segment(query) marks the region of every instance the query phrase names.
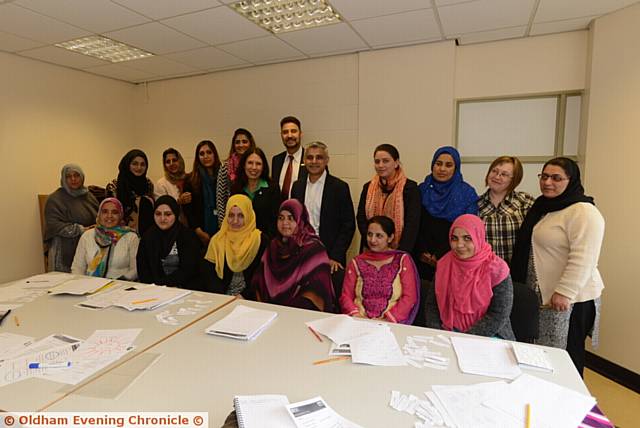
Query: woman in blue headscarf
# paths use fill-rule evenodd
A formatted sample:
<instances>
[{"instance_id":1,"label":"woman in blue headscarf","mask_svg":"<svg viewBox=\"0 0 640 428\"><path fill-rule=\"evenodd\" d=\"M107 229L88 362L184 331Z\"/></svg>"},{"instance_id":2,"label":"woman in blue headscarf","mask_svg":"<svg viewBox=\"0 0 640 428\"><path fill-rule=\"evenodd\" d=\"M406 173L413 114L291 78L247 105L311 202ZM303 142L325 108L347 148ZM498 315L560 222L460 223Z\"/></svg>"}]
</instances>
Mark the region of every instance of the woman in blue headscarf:
<instances>
[{"instance_id":1,"label":"woman in blue headscarf","mask_svg":"<svg viewBox=\"0 0 640 428\"><path fill-rule=\"evenodd\" d=\"M419 186L422 204L421 221L418 238L416 245L416 260L421 278L431 281L434 275L437 260L450 250L448 233L453 221L462 214L477 214L478 210L477 205L478 196L474 188L464 181L460 169L461 164L459 152L454 147L446 146L438 149L434 154L431 164L431 172Z\"/></svg>"}]
</instances>

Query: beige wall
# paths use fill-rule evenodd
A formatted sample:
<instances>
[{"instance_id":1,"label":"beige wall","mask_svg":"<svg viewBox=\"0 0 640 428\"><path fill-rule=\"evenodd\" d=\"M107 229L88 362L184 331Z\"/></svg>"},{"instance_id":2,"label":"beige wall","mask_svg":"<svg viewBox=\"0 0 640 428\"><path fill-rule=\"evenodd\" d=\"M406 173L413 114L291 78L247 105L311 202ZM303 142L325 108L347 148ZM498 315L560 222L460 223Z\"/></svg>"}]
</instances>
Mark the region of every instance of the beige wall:
<instances>
[{"instance_id":1,"label":"beige wall","mask_svg":"<svg viewBox=\"0 0 640 428\"><path fill-rule=\"evenodd\" d=\"M640 345L637 327L640 323L640 312L638 306L640 295L637 266L638 257L635 253L635 241L640 239L640 232L635 225L640 206L639 176L637 163L640 158L640 53L637 43L640 38L640 5L636 5L594 21L592 44L590 78L588 83L589 107L586 146L586 169L587 189L593 196L606 221L605 241L600 260L600 268L605 281L601 331L601 346L596 352L603 357L640 374Z\"/></svg>"},{"instance_id":2,"label":"beige wall","mask_svg":"<svg viewBox=\"0 0 640 428\"><path fill-rule=\"evenodd\" d=\"M131 146L133 134L133 85L123 83L26 59L13 55L0 53L0 157L4 165L1 174L0 198L4 203L0 225L2 241L0 248L0 283L43 271L40 222L36 194L50 193L59 186L61 165L70 162L81 164L87 176L86 182L104 185L109 177L113 177L117 171L117 163L123 151Z\"/></svg>"}]
</instances>

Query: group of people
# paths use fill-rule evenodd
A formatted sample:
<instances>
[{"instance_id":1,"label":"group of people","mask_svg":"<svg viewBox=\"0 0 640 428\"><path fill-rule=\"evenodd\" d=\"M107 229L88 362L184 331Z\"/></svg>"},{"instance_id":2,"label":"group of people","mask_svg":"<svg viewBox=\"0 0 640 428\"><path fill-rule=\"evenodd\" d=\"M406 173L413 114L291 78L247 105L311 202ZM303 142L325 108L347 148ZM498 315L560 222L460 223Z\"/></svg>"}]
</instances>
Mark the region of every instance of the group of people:
<instances>
[{"instance_id":1,"label":"group of people","mask_svg":"<svg viewBox=\"0 0 640 428\"><path fill-rule=\"evenodd\" d=\"M244 298L302 308L516 340L510 321L515 287L525 287L536 293L540 310L538 343L567 349L580 373L584 365L584 342L588 334L597 332L602 281L597 268L605 221L582 186L578 164L564 157L548 160L539 175L541 195L537 199L516 189L523 177L523 166L516 157L502 156L493 161L485 177L486 190L481 196L462 178L460 154L454 147L440 147L432 158L430 172L419 185L404 174L397 148L383 143L373 153L375 175L363 187L355 216L348 183L328 173L329 148L319 140L302 147L302 128L299 120L289 115L279 123L285 151L271 158L272 175L265 155L246 128L234 131L227 160L221 160L214 142L206 140L197 144L192 171L187 174L181 153L171 147L163 153L164 176L154 185L146 176L148 161L144 152L132 149L120 161L118 177L106 186L106 198L99 202L84 184L84 174L76 164L62 168L61 187L48 197L45 214L50 269L237 295ZM347 253L357 226L362 239L360 253L347 263Z\"/></svg>"}]
</instances>

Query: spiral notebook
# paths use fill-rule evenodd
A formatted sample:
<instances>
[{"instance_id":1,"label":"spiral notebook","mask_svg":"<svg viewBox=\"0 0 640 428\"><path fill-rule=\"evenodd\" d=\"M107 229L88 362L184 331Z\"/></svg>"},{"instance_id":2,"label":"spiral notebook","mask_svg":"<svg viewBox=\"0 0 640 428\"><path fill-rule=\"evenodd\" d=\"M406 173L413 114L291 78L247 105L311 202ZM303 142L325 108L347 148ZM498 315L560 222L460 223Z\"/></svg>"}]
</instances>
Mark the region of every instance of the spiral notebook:
<instances>
[{"instance_id":1,"label":"spiral notebook","mask_svg":"<svg viewBox=\"0 0 640 428\"><path fill-rule=\"evenodd\" d=\"M234 308L232 312L206 329L206 333L221 336L242 340L253 340L265 330L273 321L277 316L277 312L256 309L243 305L239 305Z\"/></svg>"},{"instance_id":2,"label":"spiral notebook","mask_svg":"<svg viewBox=\"0 0 640 428\"><path fill-rule=\"evenodd\" d=\"M296 425L291 418L286 407L289 403L287 396L283 395L271 394L273 395L262 395L236 396L234 399L234 406L239 428L296 428Z\"/></svg>"}]
</instances>

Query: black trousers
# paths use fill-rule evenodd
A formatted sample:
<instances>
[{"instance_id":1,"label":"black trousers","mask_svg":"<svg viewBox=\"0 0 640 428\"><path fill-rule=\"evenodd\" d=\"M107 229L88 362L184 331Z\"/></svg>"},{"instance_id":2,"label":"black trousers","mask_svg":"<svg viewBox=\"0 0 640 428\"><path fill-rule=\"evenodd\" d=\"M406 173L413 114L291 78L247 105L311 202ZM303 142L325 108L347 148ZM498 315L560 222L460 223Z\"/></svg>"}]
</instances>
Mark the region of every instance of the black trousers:
<instances>
[{"instance_id":1,"label":"black trousers","mask_svg":"<svg viewBox=\"0 0 640 428\"><path fill-rule=\"evenodd\" d=\"M575 303L572 310L569 327L567 345L566 349L581 377L583 377L585 358L585 341L594 324L596 312L594 300L590 301Z\"/></svg>"}]
</instances>

